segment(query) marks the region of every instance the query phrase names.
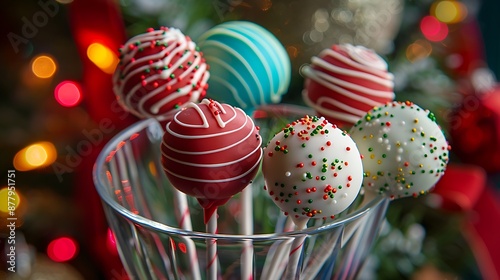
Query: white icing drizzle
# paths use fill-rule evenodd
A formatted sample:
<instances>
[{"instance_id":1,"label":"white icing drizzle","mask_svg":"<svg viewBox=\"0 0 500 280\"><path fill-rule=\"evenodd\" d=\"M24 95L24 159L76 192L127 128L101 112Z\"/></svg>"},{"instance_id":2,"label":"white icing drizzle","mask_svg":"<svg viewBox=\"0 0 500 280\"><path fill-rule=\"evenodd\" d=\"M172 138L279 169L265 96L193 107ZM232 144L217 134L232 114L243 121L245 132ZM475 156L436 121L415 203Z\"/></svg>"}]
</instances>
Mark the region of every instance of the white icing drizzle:
<instances>
[{"instance_id":1,"label":"white icing drizzle","mask_svg":"<svg viewBox=\"0 0 500 280\"><path fill-rule=\"evenodd\" d=\"M262 158L262 152L260 152L260 156L259 158L251 168L249 168L244 172L236 176L226 178L222 179L217 179L211 180L201 179L184 176L171 172L170 170L164 169L165 171L174 176L182 179L195 182L206 183L220 183L234 181L244 177L251 172L256 168L257 168L260 163L260 159ZM210 167L208 166L203 166L208 168Z\"/></svg>"},{"instance_id":2,"label":"white icing drizzle","mask_svg":"<svg viewBox=\"0 0 500 280\"><path fill-rule=\"evenodd\" d=\"M363 111L347 105L332 98L326 97L324 96L320 97L314 104L307 96L307 91L305 90L301 93L303 94L303 98L306 104L307 105L312 108L319 113L324 116L330 117L352 123L354 123L359 119L359 115L366 114ZM333 105L347 112L352 112L353 114L344 113L331 110L324 107L326 103Z\"/></svg>"},{"instance_id":3,"label":"white icing drizzle","mask_svg":"<svg viewBox=\"0 0 500 280\"><path fill-rule=\"evenodd\" d=\"M180 30L173 28L166 30L156 30L135 36L128 41L121 50L123 54L120 65L113 77L114 91L118 98L118 102L125 108L136 115L142 117L154 117L160 120L164 120L169 112L160 112L161 107L177 98L189 95L189 101L196 102L200 97L209 78L209 74L206 65L203 61L200 54L195 50L196 46L195 43L188 39ZM196 56L193 62L188 68L184 69L183 73L163 85L153 89L147 88L140 82L131 87L131 89L126 93L124 87L131 78L141 75L148 69L157 67L160 69L165 66L169 67L161 72L151 71L143 81L150 88L155 81L167 79L179 66L185 64L191 55L182 55L185 50L187 50ZM140 49L144 49L154 47L157 41L168 44L168 46L160 52L136 59L134 59ZM170 87L175 89L172 92L149 107L144 106L146 103L157 95L169 90ZM192 80L185 86L176 91L175 85L179 80L188 78L188 75L193 75ZM138 101L134 99L144 91L148 91ZM199 84L199 88L193 88L192 84ZM170 66L175 57L179 58ZM137 65L146 62L143 66L139 67Z\"/></svg>"},{"instance_id":4,"label":"white icing drizzle","mask_svg":"<svg viewBox=\"0 0 500 280\"><path fill-rule=\"evenodd\" d=\"M221 136L232 137L232 134L238 133L244 129L248 129L248 133L230 145L225 146L221 148L210 150L194 152L192 151L175 149L163 141L162 143L162 156L167 159L184 165L205 168L220 168L244 161L259 152L259 156L255 163L250 166L247 170L233 177L221 179L203 179L183 176L172 171L164 168L166 172L176 177L194 182L211 183L217 183L233 181L242 178L257 168L262 157L262 150L261 148L262 140L260 136L252 143L252 136L255 135L255 125L250 117L245 114L240 108L236 108L225 104L221 104L213 100L203 99L200 104L190 103L185 108L194 108L203 121L201 125L195 125L183 123L178 119L178 115L183 111L178 112L172 121L166 125L166 133L176 138L185 139L195 139L201 141L211 141L210 138ZM163 152L164 148L180 154L195 156L203 156L226 151L239 145L243 145L249 143L248 145L255 145L250 152L243 155L239 158L231 161L214 163L203 163L189 162L169 156ZM233 121L239 116L245 116L245 120L241 126L231 130L208 134L200 135L188 135L173 131L170 126L172 122L188 128L200 128L205 129L209 128L208 116L206 116L200 106L209 106L212 105L221 113L213 113L211 114L216 120L220 128L224 128L228 124ZM223 121L220 115L227 115L232 114L229 120Z\"/></svg>"},{"instance_id":5,"label":"white icing drizzle","mask_svg":"<svg viewBox=\"0 0 500 280\"><path fill-rule=\"evenodd\" d=\"M363 66L368 66L373 68L371 72L376 75L383 77L391 74L387 72L388 67L386 62L377 55L374 51L363 46L354 46L350 44L345 44L341 45L338 45L338 48L344 51L355 61ZM354 67L358 67L353 61L346 59L344 56L341 60L345 62ZM366 67L360 69L366 71ZM383 70L381 71L375 71L377 70Z\"/></svg>"},{"instance_id":6,"label":"white icing drizzle","mask_svg":"<svg viewBox=\"0 0 500 280\"><path fill-rule=\"evenodd\" d=\"M217 167L221 167L229 165L243 161L249 157L253 155L253 153L257 151L261 147L256 145L254 149L251 152L236 160L220 163L214 163L210 164L210 163L201 164L184 161L171 157L162 152L162 156L176 162L186 165L197 167L210 168ZM227 146L223 148L202 152L194 152L182 151L175 149L164 143L163 145L170 150L184 154L195 155L203 155L220 152L227 150L231 148L240 144L248 139L248 137L245 137L233 145ZM249 134L249 135L253 134L253 131Z\"/></svg>"},{"instance_id":7,"label":"white icing drizzle","mask_svg":"<svg viewBox=\"0 0 500 280\"><path fill-rule=\"evenodd\" d=\"M225 62L218 58L210 56L205 57L210 61L213 66L217 65L222 68L226 69L229 73L233 74L237 80L239 81L244 88L247 94L252 105L252 106L256 106L256 102L253 96L253 94L248 84L245 80L245 79L241 74L240 72L236 70L236 69L226 62ZM231 92L237 101L238 99L239 101L237 105L242 108L246 108L248 106L239 96L243 94L242 92L237 92L239 91L235 90ZM226 81L225 83L230 84L230 83ZM215 77L217 76L212 76Z\"/></svg>"},{"instance_id":8,"label":"white icing drizzle","mask_svg":"<svg viewBox=\"0 0 500 280\"><path fill-rule=\"evenodd\" d=\"M206 116L200 107L201 104L206 105L211 109L212 115L216 120L220 128L225 128L226 124L232 121L236 116L235 108L231 107L233 113L231 118L224 122L221 115L226 114L226 111L220 103L216 101L204 99L198 104L191 102L187 104L185 108L194 108L199 115L202 120L202 125L193 124L189 124L183 123L177 118L181 111L178 112L174 117L174 121L179 124L186 127L201 128L209 128L209 123ZM214 108L210 108L212 104ZM183 137L186 138L191 138L189 137ZM183 136L178 136L181 137Z\"/></svg>"},{"instance_id":9,"label":"white icing drizzle","mask_svg":"<svg viewBox=\"0 0 500 280\"><path fill-rule=\"evenodd\" d=\"M337 52L331 49L326 49L321 52L319 57L313 57L311 60L312 64L327 71L359 79L385 87L393 88L393 74L386 72L387 66L386 62L373 52L363 47L348 45L340 45L339 48L348 53L352 60ZM371 96L375 98L384 98L390 100L394 98L394 91L376 90L359 84L346 81L330 75L318 69L314 69L309 66L305 66L302 72L309 79L320 84L334 92L364 104L370 107L374 107L381 104L368 97ZM335 100L334 96L325 95L314 101L309 98L309 94L307 88L302 92L305 103L323 115L353 123L363 116L366 112ZM350 66L360 71L348 69L333 65L324 59L327 55ZM343 111L335 111L325 108L323 104L330 104L342 110ZM361 92L365 97L354 92Z\"/></svg>"},{"instance_id":10,"label":"white icing drizzle","mask_svg":"<svg viewBox=\"0 0 500 280\"><path fill-rule=\"evenodd\" d=\"M279 41L263 28L254 24L242 21L236 22L227 22L206 32L199 40L204 48L214 48L221 49L231 55L233 59L237 60L243 64L247 73L251 76L258 88L258 92L252 92L249 86L240 72L231 65L214 56L207 55L206 58L212 65L217 65L233 74L236 78L243 86L250 101L253 107L265 104L265 95L269 95L272 103L278 103L281 99L281 95L286 92L291 75L289 68L289 59L285 51L275 51L283 48ZM218 41L206 39L214 35L232 37L247 45L262 64L266 73L256 73L251 65L252 61L238 53L233 47ZM234 99L238 102L238 106L245 108L249 106L239 96L243 93L231 90ZM273 67L279 73L283 74L282 80L276 88L272 72ZM264 92L262 85L263 80L258 77L262 75L266 75L269 83L270 92ZM272 52L277 54L271 57L271 62L263 56L263 52ZM220 84L228 86L227 81ZM217 80L221 82L221 78Z\"/></svg>"},{"instance_id":11,"label":"white icing drizzle","mask_svg":"<svg viewBox=\"0 0 500 280\"><path fill-rule=\"evenodd\" d=\"M214 41L208 41L205 45L206 47L215 46L219 48L232 55L232 59L234 59L240 62L244 65L246 70L256 84L258 89L258 93L253 93L250 89L247 83L239 72L231 65L227 63L223 67L230 71L233 75L234 74L247 90L247 94L249 98L254 106L257 104L256 98L259 98L259 102L263 102L264 98L264 93L262 87L261 82L258 77L253 68L247 60L246 62L246 58L241 55L231 47L227 45L220 42ZM266 74L270 77L270 70L267 64L266 70ZM208 61L212 61L216 58L212 56L207 56ZM272 88L272 83L271 86L271 94L275 94ZM244 37L238 36L240 40L244 40ZM219 64L221 60L215 59ZM227 33L222 31L221 31L221 33Z\"/></svg>"},{"instance_id":12,"label":"white icing drizzle","mask_svg":"<svg viewBox=\"0 0 500 280\"><path fill-rule=\"evenodd\" d=\"M235 99L240 108L245 109L248 107L248 104L242 100L236 88L230 83L225 79L222 78L218 76L212 75L211 77L211 81L217 82L224 86L232 95ZM215 63L221 62L221 66L225 64L228 65L218 59L213 58L211 61L213 66L215 61ZM245 86L249 86L247 85L245 84ZM230 71L229 68L228 71Z\"/></svg>"}]
</instances>

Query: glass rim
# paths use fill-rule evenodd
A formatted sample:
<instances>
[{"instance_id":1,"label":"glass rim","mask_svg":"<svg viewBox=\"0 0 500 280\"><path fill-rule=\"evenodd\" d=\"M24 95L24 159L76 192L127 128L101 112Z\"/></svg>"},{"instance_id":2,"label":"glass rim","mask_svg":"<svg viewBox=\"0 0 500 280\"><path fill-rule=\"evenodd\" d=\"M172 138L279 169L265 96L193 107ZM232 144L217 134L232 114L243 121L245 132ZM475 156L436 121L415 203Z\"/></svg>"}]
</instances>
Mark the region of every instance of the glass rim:
<instances>
[{"instance_id":1,"label":"glass rim","mask_svg":"<svg viewBox=\"0 0 500 280\"><path fill-rule=\"evenodd\" d=\"M99 195L100 199L120 215L134 222L142 227L151 229L155 231L170 234L174 234L202 239L213 238L220 240L253 240L286 239L306 234L309 235L317 234L353 221L364 215L373 208L388 199L382 196L376 196L361 207L346 215L320 225L310 227L305 229L276 233L258 233L251 235L229 234L223 234L219 233L215 234L197 231L191 231L164 224L134 213L121 205L110 196L108 194L105 188L106 183L101 171L106 162L106 158L123 139L128 139L135 133L152 125L157 125L161 129L159 122L151 117L137 122L127 127L115 135L112 139L108 141L100 152L94 165L93 172L93 179L95 187Z\"/></svg>"}]
</instances>

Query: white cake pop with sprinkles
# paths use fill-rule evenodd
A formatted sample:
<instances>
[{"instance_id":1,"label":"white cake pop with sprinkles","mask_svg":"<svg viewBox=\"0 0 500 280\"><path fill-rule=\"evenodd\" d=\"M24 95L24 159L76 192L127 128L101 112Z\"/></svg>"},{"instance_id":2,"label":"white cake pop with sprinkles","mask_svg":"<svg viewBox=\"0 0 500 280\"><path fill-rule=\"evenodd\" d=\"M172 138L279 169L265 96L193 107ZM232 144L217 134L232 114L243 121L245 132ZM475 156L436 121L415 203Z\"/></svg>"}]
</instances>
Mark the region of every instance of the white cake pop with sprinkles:
<instances>
[{"instance_id":1,"label":"white cake pop with sprinkles","mask_svg":"<svg viewBox=\"0 0 500 280\"><path fill-rule=\"evenodd\" d=\"M330 219L347 208L354 201L360 190L363 177L363 172L361 158L356 145L349 135L328 122L325 118L306 116L286 126L278 133L277 133L264 149L264 153L262 169L268 193L279 208L296 221L302 219L317 218Z\"/></svg>"},{"instance_id":2,"label":"white cake pop with sprinkles","mask_svg":"<svg viewBox=\"0 0 500 280\"><path fill-rule=\"evenodd\" d=\"M434 114L408 101L404 102L394 101L373 109L369 112L351 128L350 134L356 143L362 156L365 177L363 181L363 187L366 192L384 195L394 199L410 196L416 197L426 193L431 189L444 173L449 159L449 146L442 131L436 121Z\"/></svg>"}]
</instances>

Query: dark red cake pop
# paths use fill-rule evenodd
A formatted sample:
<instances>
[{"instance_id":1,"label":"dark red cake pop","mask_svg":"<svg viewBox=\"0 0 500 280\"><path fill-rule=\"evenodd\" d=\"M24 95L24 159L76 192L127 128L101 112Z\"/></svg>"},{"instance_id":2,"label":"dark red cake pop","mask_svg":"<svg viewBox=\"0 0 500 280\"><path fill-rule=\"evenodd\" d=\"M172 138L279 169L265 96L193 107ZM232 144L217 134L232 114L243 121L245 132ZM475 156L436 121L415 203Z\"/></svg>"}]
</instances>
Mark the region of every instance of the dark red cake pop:
<instances>
[{"instance_id":1,"label":"dark red cake pop","mask_svg":"<svg viewBox=\"0 0 500 280\"><path fill-rule=\"evenodd\" d=\"M262 140L251 118L240 109L226 104L221 104L213 100L203 99L199 104L189 103L186 108L176 114L171 122L167 124L161 148L162 154L162 163L167 176L174 187L191 196L196 197L205 211L205 223L216 208L247 186L255 176L259 166L262 155L261 144Z\"/></svg>"}]
</instances>

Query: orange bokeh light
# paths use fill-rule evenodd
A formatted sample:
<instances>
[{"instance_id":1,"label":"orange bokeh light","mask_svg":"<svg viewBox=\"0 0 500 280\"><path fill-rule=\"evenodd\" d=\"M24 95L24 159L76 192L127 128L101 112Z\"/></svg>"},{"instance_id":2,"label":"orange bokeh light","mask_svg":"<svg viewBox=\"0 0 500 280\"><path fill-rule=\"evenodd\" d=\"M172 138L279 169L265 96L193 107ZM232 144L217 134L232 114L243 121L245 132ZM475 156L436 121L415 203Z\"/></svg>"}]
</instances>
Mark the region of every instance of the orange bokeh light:
<instances>
[{"instance_id":1,"label":"orange bokeh light","mask_svg":"<svg viewBox=\"0 0 500 280\"><path fill-rule=\"evenodd\" d=\"M36 57L32 61L31 65L32 71L35 76L39 78L44 78L42 79L50 78L54 75L57 69L57 65L54 59L51 57L47 55L40 55Z\"/></svg>"}]
</instances>

